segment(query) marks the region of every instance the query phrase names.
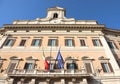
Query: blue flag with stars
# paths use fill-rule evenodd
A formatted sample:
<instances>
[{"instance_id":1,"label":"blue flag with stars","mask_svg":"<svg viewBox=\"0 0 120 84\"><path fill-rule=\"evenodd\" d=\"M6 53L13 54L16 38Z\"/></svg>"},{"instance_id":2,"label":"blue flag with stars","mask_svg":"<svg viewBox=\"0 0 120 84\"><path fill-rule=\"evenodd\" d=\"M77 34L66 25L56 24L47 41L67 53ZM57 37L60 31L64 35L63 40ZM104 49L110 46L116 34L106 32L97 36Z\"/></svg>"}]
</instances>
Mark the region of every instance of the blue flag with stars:
<instances>
[{"instance_id":1,"label":"blue flag with stars","mask_svg":"<svg viewBox=\"0 0 120 84\"><path fill-rule=\"evenodd\" d=\"M56 60L58 61L57 67L59 68L57 69L64 69L64 61L60 52L60 51L59 49Z\"/></svg>"}]
</instances>

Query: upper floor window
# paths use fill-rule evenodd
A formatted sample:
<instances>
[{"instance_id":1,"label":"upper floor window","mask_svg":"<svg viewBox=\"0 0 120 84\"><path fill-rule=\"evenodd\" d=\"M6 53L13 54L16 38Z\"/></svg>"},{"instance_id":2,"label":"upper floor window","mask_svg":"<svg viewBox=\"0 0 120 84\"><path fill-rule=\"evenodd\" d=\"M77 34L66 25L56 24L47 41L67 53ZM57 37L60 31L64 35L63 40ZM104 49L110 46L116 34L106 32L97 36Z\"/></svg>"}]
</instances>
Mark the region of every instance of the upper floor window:
<instances>
[{"instance_id":1,"label":"upper floor window","mask_svg":"<svg viewBox=\"0 0 120 84\"><path fill-rule=\"evenodd\" d=\"M68 58L67 56L66 60L65 58L66 64L67 69L78 69L78 65L77 65L76 61L78 61L78 59L74 57L69 56Z\"/></svg>"},{"instance_id":2,"label":"upper floor window","mask_svg":"<svg viewBox=\"0 0 120 84\"><path fill-rule=\"evenodd\" d=\"M85 39L79 39L80 43L80 46L87 46L86 41Z\"/></svg>"},{"instance_id":3,"label":"upper floor window","mask_svg":"<svg viewBox=\"0 0 120 84\"><path fill-rule=\"evenodd\" d=\"M27 39L22 39L19 45L20 46L25 46L26 40Z\"/></svg>"},{"instance_id":4,"label":"upper floor window","mask_svg":"<svg viewBox=\"0 0 120 84\"><path fill-rule=\"evenodd\" d=\"M112 41L109 41L108 44L111 49L115 49L116 47Z\"/></svg>"},{"instance_id":5,"label":"upper floor window","mask_svg":"<svg viewBox=\"0 0 120 84\"><path fill-rule=\"evenodd\" d=\"M35 46L41 46L41 39L33 39L32 44L30 45Z\"/></svg>"},{"instance_id":6,"label":"upper floor window","mask_svg":"<svg viewBox=\"0 0 120 84\"><path fill-rule=\"evenodd\" d=\"M4 45L7 46L13 46L13 45L15 41L15 39L7 39L7 40Z\"/></svg>"},{"instance_id":7,"label":"upper floor window","mask_svg":"<svg viewBox=\"0 0 120 84\"><path fill-rule=\"evenodd\" d=\"M102 44L100 40L101 39L92 39L93 45L96 46L102 46Z\"/></svg>"},{"instance_id":8,"label":"upper floor window","mask_svg":"<svg viewBox=\"0 0 120 84\"><path fill-rule=\"evenodd\" d=\"M11 60L8 66L7 71L8 73L12 73L17 67L18 64L21 59L22 58L19 58L15 56L11 57L10 56L10 60Z\"/></svg>"},{"instance_id":9,"label":"upper floor window","mask_svg":"<svg viewBox=\"0 0 120 84\"><path fill-rule=\"evenodd\" d=\"M77 69L77 64L74 62L70 63L67 63L67 69Z\"/></svg>"},{"instance_id":10,"label":"upper floor window","mask_svg":"<svg viewBox=\"0 0 120 84\"><path fill-rule=\"evenodd\" d=\"M103 56L101 56L102 57L99 57L100 62L101 60L101 65L104 73L105 72L106 73L113 72L113 69L110 63L109 62L109 58L107 58Z\"/></svg>"},{"instance_id":11,"label":"upper floor window","mask_svg":"<svg viewBox=\"0 0 120 84\"><path fill-rule=\"evenodd\" d=\"M49 66L49 70L53 70L57 68L56 62L56 58L52 57L53 56L49 56L45 58L47 61Z\"/></svg>"},{"instance_id":12,"label":"upper floor window","mask_svg":"<svg viewBox=\"0 0 120 84\"><path fill-rule=\"evenodd\" d=\"M74 40L72 39L65 39L65 46L71 47L74 46Z\"/></svg>"},{"instance_id":13,"label":"upper floor window","mask_svg":"<svg viewBox=\"0 0 120 84\"><path fill-rule=\"evenodd\" d=\"M4 71L2 69L3 61L6 60L0 57L0 72Z\"/></svg>"},{"instance_id":14,"label":"upper floor window","mask_svg":"<svg viewBox=\"0 0 120 84\"><path fill-rule=\"evenodd\" d=\"M24 69L33 69L34 67L33 63L25 63L25 65Z\"/></svg>"},{"instance_id":15,"label":"upper floor window","mask_svg":"<svg viewBox=\"0 0 120 84\"><path fill-rule=\"evenodd\" d=\"M25 69L30 70L35 68L35 64L37 60L37 59L31 56L26 58L26 62L24 68Z\"/></svg>"},{"instance_id":16,"label":"upper floor window","mask_svg":"<svg viewBox=\"0 0 120 84\"><path fill-rule=\"evenodd\" d=\"M58 40L56 39L49 39L48 42L48 46L57 46L58 44Z\"/></svg>"},{"instance_id":17,"label":"upper floor window","mask_svg":"<svg viewBox=\"0 0 120 84\"><path fill-rule=\"evenodd\" d=\"M58 18L58 14L56 13L53 14L53 19Z\"/></svg>"},{"instance_id":18,"label":"upper floor window","mask_svg":"<svg viewBox=\"0 0 120 84\"><path fill-rule=\"evenodd\" d=\"M108 62L105 62L101 63L101 64L103 71L104 72L108 73L109 72L113 72L113 69L110 63L109 62L107 63Z\"/></svg>"},{"instance_id":19,"label":"upper floor window","mask_svg":"<svg viewBox=\"0 0 120 84\"><path fill-rule=\"evenodd\" d=\"M85 62L87 63L84 63L85 68L87 72L88 73L92 73L93 72L92 69L92 64L89 62Z\"/></svg>"},{"instance_id":20,"label":"upper floor window","mask_svg":"<svg viewBox=\"0 0 120 84\"><path fill-rule=\"evenodd\" d=\"M93 73L94 72L93 65L92 63L94 59L86 56L83 56L82 58L84 65L84 67L87 73Z\"/></svg>"}]
</instances>

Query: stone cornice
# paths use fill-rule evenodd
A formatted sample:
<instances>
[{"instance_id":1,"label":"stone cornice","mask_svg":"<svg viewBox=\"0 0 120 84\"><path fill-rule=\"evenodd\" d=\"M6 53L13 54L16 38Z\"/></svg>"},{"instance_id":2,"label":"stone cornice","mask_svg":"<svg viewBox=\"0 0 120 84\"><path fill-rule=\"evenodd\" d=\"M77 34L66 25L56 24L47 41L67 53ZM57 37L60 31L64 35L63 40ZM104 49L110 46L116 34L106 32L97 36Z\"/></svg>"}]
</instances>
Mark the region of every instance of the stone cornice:
<instances>
[{"instance_id":1,"label":"stone cornice","mask_svg":"<svg viewBox=\"0 0 120 84\"><path fill-rule=\"evenodd\" d=\"M105 28L103 31L105 33L111 35L109 34L113 35L117 35L120 36L120 30L116 29Z\"/></svg>"},{"instance_id":2,"label":"stone cornice","mask_svg":"<svg viewBox=\"0 0 120 84\"><path fill-rule=\"evenodd\" d=\"M105 31L113 32L117 32L120 33L120 30L116 29L114 29L106 28Z\"/></svg>"},{"instance_id":3,"label":"stone cornice","mask_svg":"<svg viewBox=\"0 0 120 84\"><path fill-rule=\"evenodd\" d=\"M38 28L42 30L49 30L53 29L60 30L68 29L73 30L80 30L78 29L83 30L87 30L85 29L90 30L95 30L93 29L102 30L105 26L104 25L90 24L21 24L23 25L19 24L8 24L4 25L5 30L6 29L11 29L9 30L15 29L22 30L20 29L25 30L30 29L31 30L38 29Z\"/></svg>"}]
</instances>

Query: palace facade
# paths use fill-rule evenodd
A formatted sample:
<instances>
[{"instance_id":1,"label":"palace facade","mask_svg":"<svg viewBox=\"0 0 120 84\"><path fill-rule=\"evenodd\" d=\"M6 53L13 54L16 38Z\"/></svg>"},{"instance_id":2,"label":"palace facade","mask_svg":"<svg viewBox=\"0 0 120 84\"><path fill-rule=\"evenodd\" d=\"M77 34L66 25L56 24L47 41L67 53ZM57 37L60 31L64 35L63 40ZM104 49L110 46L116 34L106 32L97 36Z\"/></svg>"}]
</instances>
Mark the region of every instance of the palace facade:
<instances>
[{"instance_id":1,"label":"palace facade","mask_svg":"<svg viewBox=\"0 0 120 84\"><path fill-rule=\"evenodd\" d=\"M48 8L47 12L47 16L44 18L38 18L34 20L17 20L13 21L13 24L6 24L1 28L0 29L0 84L114 84L120 84L120 30L117 30L108 28L103 24L98 24L98 22L94 20L76 20L73 18L66 18L66 10L63 8L58 7L54 7L52 8ZM45 61L46 61L48 65L48 69L45 69ZM58 67L58 64L63 64L63 67L61 68ZM59 56L63 59L57 59L58 55Z\"/></svg>"}]
</instances>

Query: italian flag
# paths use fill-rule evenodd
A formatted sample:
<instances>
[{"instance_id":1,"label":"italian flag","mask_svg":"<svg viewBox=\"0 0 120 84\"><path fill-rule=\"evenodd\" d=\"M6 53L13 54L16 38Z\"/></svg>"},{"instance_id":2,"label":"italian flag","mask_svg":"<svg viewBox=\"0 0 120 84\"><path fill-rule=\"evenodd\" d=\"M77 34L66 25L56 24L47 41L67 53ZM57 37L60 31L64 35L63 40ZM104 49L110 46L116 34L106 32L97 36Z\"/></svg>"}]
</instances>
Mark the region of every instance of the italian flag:
<instances>
[{"instance_id":1,"label":"italian flag","mask_svg":"<svg viewBox=\"0 0 120 84\"><path fill-rule=\"evenodd\" d=\"M49 70L49 65L46 59L45 58L44 49L43 51L42 58L43 58L45 66L45 70Z\"/></svg>"}]
</instances>

